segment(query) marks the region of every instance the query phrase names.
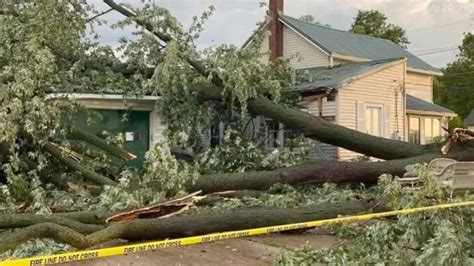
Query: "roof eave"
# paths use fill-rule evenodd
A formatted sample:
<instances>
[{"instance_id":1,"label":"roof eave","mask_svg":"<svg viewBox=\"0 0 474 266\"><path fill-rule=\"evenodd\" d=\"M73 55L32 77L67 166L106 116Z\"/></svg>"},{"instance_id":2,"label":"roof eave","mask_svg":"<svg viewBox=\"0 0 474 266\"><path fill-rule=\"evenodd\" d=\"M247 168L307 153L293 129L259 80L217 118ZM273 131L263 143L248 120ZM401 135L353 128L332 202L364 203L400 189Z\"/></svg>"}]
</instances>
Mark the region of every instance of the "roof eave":
<instances>
[{"instance_id":1,"label":"roof eave","mask_svg":"<svg viewBox=\"0 0 474 266\"><path fill-rule=\"evenodd\" d=\"M122 94L106 94L86 93L56 93L52 94L48 94L45 99L51 99L66 98L74 100L88 100L86 99L93 100L135 100L156 101L161 98L158 96L152 96L148 95L140 96L130 96Z\"/></svg>"},{"instance_id":2,"label":"roof eave","mask_svg":"<svg viewBox=\"0 0 474 266\"><path fill-rule=\"evenodd\" d=\"M438 116L452 117L456 117L457 115L456 113L444 112L439 112L427 111L419 110L407 109L406 113L409 114L421 115Z\"/></svg>"},{"instance_id":3,"label":"roof eave","mask_svg":"<svg viewBox=\"0 0 474 266\"><path fill-rule=\"evenodd\" d=\"M443 76L443 73L440 71L433 71L418 69L410 67L407 67L407 71L410 72L414 72L424 74L438 76Z\"/></svg>"},{"instance_id":4,"label":"roof eave","mask_svg":"<svg viewBox=\"0 0 474 266\"><path fill-rule=\"evenodd\" d=\"M355 56L339 54L340 53L332 53L332 55L335 59L339 59L351 61L356 62L361 62L372 61L371 59L359 57Z\"/></svg>"}]
</instances>

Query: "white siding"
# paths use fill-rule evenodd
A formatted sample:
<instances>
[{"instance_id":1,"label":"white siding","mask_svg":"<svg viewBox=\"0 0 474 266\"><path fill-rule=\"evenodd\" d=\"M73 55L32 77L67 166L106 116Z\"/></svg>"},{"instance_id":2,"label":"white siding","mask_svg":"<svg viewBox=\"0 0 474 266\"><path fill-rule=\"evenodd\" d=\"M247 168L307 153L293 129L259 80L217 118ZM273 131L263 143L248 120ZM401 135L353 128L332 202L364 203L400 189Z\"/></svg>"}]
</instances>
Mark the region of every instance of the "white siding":
<instances>
[{"instance_id":1,"label":"white siding","mask_svg":"<svg viewBox=\"0 0 474 266\"><path fill-rule=\"evenodd\" d=\"M405 126L404 97L402 93L397 89L398 93L397 98L395 95L395 89L403 86L405 66L405 61L388 68L362 78L340 89L338 93L339 101L339 105L338 120L340 125L357 130L358 112L358 104L362 103L379 105L383 106L384 110L389 109L388 114L390 118L390 132L385 132L384 136L394 137L399 136L400 139L404 139ZM339 148L338 154L340 160L347 160L355 158L358 154L351 151ZM380 125L384 126L385 122Z\"/></svg>"},{"instance_id":2,"label":"white siding","mask_svg":"<svg viewBox=\"0 0 474 266\"><path fill-rule=\"evenodd\" d=\"M432 102L433 96L433 80L431 75L424 74L407 71L406 78L406 93L427 101Z\"/></svg>"},{"instance_id":3,"label":"white siding","mask_svg":"<svg viewBox=\"0 0 474 266\"><path fill-rule=\"evenodd\" d=\"M329 66L329 56L324 53L319 49L299 35L291 29L285 26L284 27L283 34L284 38L283 45L283 58L292 58L291 61L292 66L297 69L304 68L320 66Z\"/></svg>"}]
</instances>

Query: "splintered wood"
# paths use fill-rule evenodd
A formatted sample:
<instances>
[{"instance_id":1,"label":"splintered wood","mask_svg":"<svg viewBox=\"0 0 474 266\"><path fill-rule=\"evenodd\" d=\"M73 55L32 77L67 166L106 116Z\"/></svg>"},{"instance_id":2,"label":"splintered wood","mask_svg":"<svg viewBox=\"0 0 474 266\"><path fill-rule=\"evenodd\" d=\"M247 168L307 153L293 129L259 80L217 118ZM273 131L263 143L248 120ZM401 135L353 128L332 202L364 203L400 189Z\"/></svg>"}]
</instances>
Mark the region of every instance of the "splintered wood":
<instances>
[{"instance_id":1,"label":"splintered wood","mask_svg":"<svg viewBox=\"0 0 474 266\"><path fill-rule=\"evenodd\" d=\"M472 130L460 128L457 128L453 130L453 131L449 136L442 148L441 151L445 156L457 143L470 141L474 141L474 131Z\"/></svg>"},{"instance_id":2,"label":"splintered wood","mask_svg":"<svg viewBox=\"0 0 474 266\"><path fill-rule=\"evenodd\" d=\"M106 223L122 221L131 220L141 219L158 218L164 218L168 217L182 213L186 211L197 201L198 201L206 196L198 196L202 191L197 191L186 196L165 202L159 203L141 208L125 212L119 213L110 217L106 219Z\"/></svg>"}]
</instances>

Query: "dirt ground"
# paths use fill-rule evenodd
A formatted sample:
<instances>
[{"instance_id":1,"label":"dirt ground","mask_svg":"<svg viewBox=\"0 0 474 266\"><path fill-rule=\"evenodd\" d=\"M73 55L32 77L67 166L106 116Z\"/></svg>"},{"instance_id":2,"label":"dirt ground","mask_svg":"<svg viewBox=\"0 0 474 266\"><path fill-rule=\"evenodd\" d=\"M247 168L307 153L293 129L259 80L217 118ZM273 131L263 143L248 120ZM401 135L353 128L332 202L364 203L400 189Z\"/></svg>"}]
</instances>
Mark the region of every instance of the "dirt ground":
<instances>
[{"instance_id":1,"label":"dirt ground","mask_svg":"<svg viewBox=\"0 0 474 266\"><path fill-rule=\"evenodd\" d=\"M282 248L291 249L298 248L305 244L310 245L316 248L328 247L337 242L337 238L328 234L324 229L315 229L302 234L276 234L225 240L203 244L172 248L167 248L149 252L137 253L121 256L69 263L66 265L271 265L275 260Z\"/></svg>"}]
</instances>

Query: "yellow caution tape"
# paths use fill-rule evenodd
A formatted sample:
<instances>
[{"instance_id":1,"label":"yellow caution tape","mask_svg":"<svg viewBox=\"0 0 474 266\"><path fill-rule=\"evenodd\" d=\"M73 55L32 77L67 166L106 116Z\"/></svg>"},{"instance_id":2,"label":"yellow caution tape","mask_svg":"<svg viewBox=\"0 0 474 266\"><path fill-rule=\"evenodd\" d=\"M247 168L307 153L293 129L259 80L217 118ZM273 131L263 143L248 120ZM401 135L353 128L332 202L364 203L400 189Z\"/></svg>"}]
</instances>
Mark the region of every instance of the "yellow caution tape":
<instances>
[{"instance_id":1,"label":"yellow caution tape","mask_svg":"<svg viewBox=\"0 0 474 266\"><path fill-rule=\"evenodd\" d=\"M147 251L153 251L162 248L183 246L202 243L206 243L220 240L243 237L265 234L297 229L317 227L338 223L346 223L362 221L366 221L371 219L387 217L399 215L405 215L434 210L459 207L474 206L474 201L466 201L468 202L451 203L392 211L334 218L314 221L273 226L209 234L205 235L143 243L107 248L74 252L55 255L43 256L14 260L9 260L0 262L0 266L13 265L17 266L30 265L37 265L54 264L67 262L78 261L115 256Z\"/></svg>"}]
</instances>

